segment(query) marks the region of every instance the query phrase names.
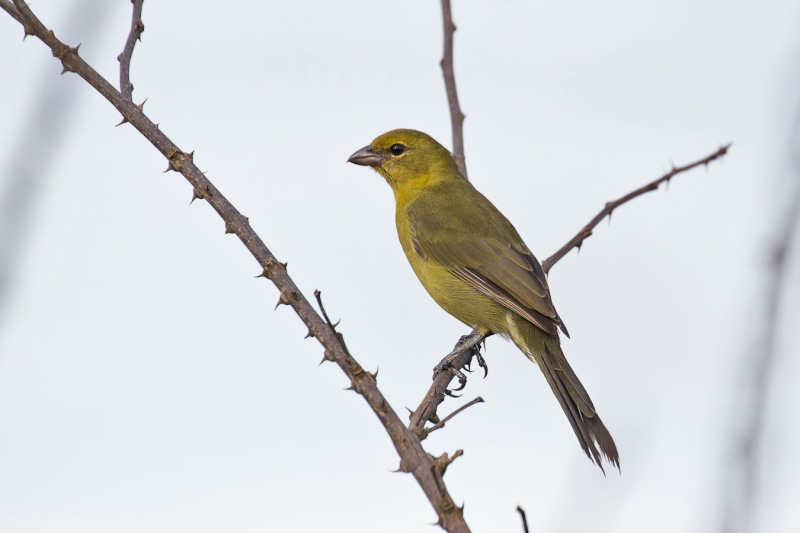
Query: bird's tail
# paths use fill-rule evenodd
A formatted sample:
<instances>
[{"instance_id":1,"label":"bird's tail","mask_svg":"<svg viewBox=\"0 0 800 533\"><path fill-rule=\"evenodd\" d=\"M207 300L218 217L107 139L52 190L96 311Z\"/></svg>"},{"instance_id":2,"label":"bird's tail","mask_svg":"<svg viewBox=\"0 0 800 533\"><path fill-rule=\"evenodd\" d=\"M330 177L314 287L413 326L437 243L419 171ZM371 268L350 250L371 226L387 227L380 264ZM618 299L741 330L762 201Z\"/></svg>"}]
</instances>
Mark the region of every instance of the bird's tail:
<instances>
[{"instance_id":1,"label":"bird's tail","mask_svg":"<svg viewBox=\"0 0 800 533\"><path fill-rule=\"evenodd\" d=\"M613 439L598 415L589 396L563 354L558 337L548 334L517 315L514 319L515 327L512 331L512 339L523 352L539 366L569 421L586 455L604 471L601 459L601 453L610 464L619 468L619 455Z\"/></svg>"}]
</instances>

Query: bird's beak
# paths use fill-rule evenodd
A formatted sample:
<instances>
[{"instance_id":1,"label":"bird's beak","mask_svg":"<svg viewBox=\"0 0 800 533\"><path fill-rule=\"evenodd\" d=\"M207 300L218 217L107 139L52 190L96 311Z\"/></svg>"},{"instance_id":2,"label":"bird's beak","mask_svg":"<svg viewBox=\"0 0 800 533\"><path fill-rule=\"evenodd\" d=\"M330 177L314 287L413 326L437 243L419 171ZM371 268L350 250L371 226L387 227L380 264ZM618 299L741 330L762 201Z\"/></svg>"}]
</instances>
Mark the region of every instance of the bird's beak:
<instances>
[{"instance_id":1,"label":"bird's beak","mask_svg":"<svg viewBox=\"0 0 800 533\"><path fill-rule=\"evenodd\" d=\"M353 153L348 160L348 162L363 166L371 166L373 167L380 166L383 161L383 158L372 150L370 145L369 145Z\"/></svg>"}]
</instances>

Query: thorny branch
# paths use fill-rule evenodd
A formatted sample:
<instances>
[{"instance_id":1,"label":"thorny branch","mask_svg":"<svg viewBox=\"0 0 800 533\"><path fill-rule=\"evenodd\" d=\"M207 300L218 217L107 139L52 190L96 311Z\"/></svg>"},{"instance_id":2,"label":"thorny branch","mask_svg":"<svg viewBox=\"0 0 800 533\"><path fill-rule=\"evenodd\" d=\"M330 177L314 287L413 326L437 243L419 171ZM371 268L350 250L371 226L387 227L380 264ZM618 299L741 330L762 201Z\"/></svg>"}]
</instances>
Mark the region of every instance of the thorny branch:
<instances>
[{"instance_id":1,"label":"thorny branch","mask_svg":"<svg viewBox=\"0 0 800 533\"><path fill-rule=\"evenodd\" d=\"M729 143L707 157L681 167L673 167L670 171L654 181L614 201L606 203L605 207L577 234L556 252L542 263L542 267L545 273L549 272L553 265L563 257L573 248L580 250L584 240L592 235L592 231L606 216L610 217L615 209L625 203L645 193L656 190L661 183L667 182L676 175L702 165L706 165L726 154L732 143Z\"/></svg>"},{"instance_id":2,"label":"thorny branch","mask_svg":"<svg viewBox=\"0 0 800 533\"><path fill-rule=\"evenodd\" d=\"M6 0L0 0L0 6L25 27L26 33L36 36L50 48L54 56L60 60L65 72L75 72L108 100L169 162L168 170L180 172L193 186L193 197L205 199L225 222L225 232L236 234L263 269L263 276L270 279L280 291L281 296L294 310L309 329L309 335L315 337L325 349L325 359L333 359L351 380L351 388L363 397L381 421L401 458L400 471L412 473L433 506L439 518L438 524L450 533L467 533L469 529L463 517L463 509L457 506L447 491L442 478L446 467L463 452L457 451L451 458L447 454L435 459L423 449L417 436L406 428L377 387L375 376L365 371L346 350L333 329L313 308L287 273L286 265L279 262L251 227L247 218L237 211L234 207L194 164L192 154L181 150L143 113L142 109L126 98L79 56L77 47L70 47L57 39L53 31L46 28L23 0L14 0L13 6Z\"/></svg>"},{"instance_id":3,"label":"thorny branch","mask_svg":"<svg viewBox=\"0 0 800 533\"><path fill-rule=\"evenodd\" d=\"M453 63L453 38L456 27L452 20L450 0L442 0L444 43L443 57L440 63L443 73L449 106L451 119L453 147L453 156L463 176L468 179L466 167L463 139L463 123L465 116L460 109L455 79Z\"/></svg>"}]
</instances>

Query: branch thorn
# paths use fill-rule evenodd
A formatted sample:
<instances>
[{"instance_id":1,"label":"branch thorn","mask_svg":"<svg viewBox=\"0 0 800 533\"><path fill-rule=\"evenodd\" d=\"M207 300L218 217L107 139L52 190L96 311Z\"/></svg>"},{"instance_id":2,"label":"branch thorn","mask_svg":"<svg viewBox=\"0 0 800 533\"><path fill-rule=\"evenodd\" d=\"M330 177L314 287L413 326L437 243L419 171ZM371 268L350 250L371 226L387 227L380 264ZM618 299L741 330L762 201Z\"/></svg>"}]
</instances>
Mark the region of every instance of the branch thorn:
<instances>
[{"instance_id":1,"label":"branch thorn","mask_svg":"<svg viewBox=\"0 0 800 533\"><path fill-rule=\"evenodd\" d=\"M200 189L196 187L193 190L192 200L191 198L190 204L194 202L197 199L203 199L204 197Z\"/></svg>"},{"instance_id":2,"label":"branch thorn","mask_svg":"<svg viewBox=\"0 0 800 533\"><path fill-rule=\"evenodd\" d=\"M289 300L285 295L283 291L280 294L280 295L279 299L274 309L274 310L278 308L281 305L289 305L290 301Z\"/></svg>"},{"instance_id":3,"label":"branch thorn","mask_svg":"<svg viewBox=\"0 0 800 533\"><path fill-rule=\"evenodd\" d=\"M321 364L327 361L335 361L335 358L332 351L328 349L325 349L323 359L319 362L320 366Z\"/></svg>"}]
</instances>

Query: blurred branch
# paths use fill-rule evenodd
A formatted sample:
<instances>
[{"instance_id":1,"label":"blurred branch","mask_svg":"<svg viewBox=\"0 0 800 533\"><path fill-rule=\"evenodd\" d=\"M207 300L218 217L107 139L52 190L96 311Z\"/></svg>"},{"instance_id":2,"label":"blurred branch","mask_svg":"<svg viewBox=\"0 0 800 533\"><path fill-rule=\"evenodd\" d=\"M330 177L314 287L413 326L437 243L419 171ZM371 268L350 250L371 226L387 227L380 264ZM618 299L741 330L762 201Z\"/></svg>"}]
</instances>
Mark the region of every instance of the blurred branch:
<instances>
[{"instance_id":1,"label":"blurred branch","mask_svg":"<svg viewBox=\"0 0 800 533\"><path fill-rule=\"evenodd\" d=\"M133 53L137 40L141 41L141 35L144 31L144 25L142 19L143 0L132 0L133 7L132 12L132 20L130 32L123 51L117 58L120 63L120 90L123 97L127 100L132 101L133 84L130 81L130 65Z\"/></svg>"},{"instance_id":2,"label":"blurred branch","mask_svg":"<svg viewBox=\"0 0 800 533\"><path fill-rule=\"evenodd\" d=\"M15 0L14 4L24 26L51 49L53 55L61 61L64 71L76 73L107 99L168 161L170 170L178 171L192 184L194 197L205 199L225 222L225 231L236 235L263 268L262 276L271 280L280 292L282 299L287 301L308 328L310 336L315 337L325 349L325 358L335 361L351 381L351 388L365 399L387 431L401 459L400 471L412 473L433 506L439 518L438 524L450 533L467 533L469 529L463 517L463 509L455 505L443 482L443 474L450 462L461 454L459 450L450 458L447 454L435 459L423 449L417 436L406 428L377 387L375 376L365 371L346 350L333 329L314 309L300 291L287 272L285 264L280 263L250 226L247 218L234 207L194 164L192 155L181 150L131 101L127 99L79 56L77 47L70 47L62 42L36 18L24 0Z\"/></svg>"},{"instance_id":3,"label":"blurred branch","mask_svg":"<svg viewBox=\"0 0 800 533\"><path fill-rule=\"evenodd\" d=\"M745 532L752 530L751 517L757 501L759 461L767 414L767 405L778 351L777 344L781 308L788 271L787 266L800 223L800 180L796 180L782 221L777 226L767 273L764 294L764 319L763 330L747 363L743 369L747 386L737 390L740 408L734 412L743 416L742 428L735 433L731 448L731 462L729 466L722 531L726 533ZM800 146L794 145L793 152L796 178L800 178ZM800 117L798 117L793 142L800 143Z\"/></svg>"},{"instance_id":4,"label":"blurred branch","mask_svg":"<svg viewBox=\"0 0 800 533\"><path fill-rule=\"evenodd\" d=\"M625 203L643 194L658 189L659 185L668 181L676 175L702 165L706 165L726 154L732 143L729 143L707 157L681 167L673 167L670 171L654 181L614 201L606 203L605 207L582 229L569 241L541 264L545 273L548 273L551 268L573 248L580 250L584 240L592 235L592 231L606 216L610 217L615 209Z\"/></svg>"},{"instance_id":5,"label":"blurred branch","mask_svg":"<svg viewBox=\"0 0 800 533\"><path fill-rule=\"evenodd\" d=\"M37 207L54 162L65 139L74 111L78 104L81 87L76 83L58 84L58 74L49 62L42 71L37 94L30 99L32 103L31 109L23 119L11 150L12 157L7 166L0 171L2 178L0 182L0 321L6 316L11 292L27 244L30 239L32 223L37 213ZM70 7L66 28L71 33L78 33L90 41L106 27L105 22L113 7L107 0L75 0ZM7 0L0 0L0 7L25 27L24 21L15 6ZM7 122L3 125L13 126Z\"/></svg>"},{"instance_id":6,"label":"blurred branch","mask_svg":"<svg viewBox=\"0 0 800 533\"><path fill-rule=\"evenodd\" d=\"M468 179L466 167L463 139L463 123L465 116L460 109L456 87L453 63L453 38L456 27L452 20L450 0L441 0L443 16L444 44L443 58L440 63L443 73L449 106L451 120L453 147L453 156L463 176Z\"/></svg>"}]
</instances>

